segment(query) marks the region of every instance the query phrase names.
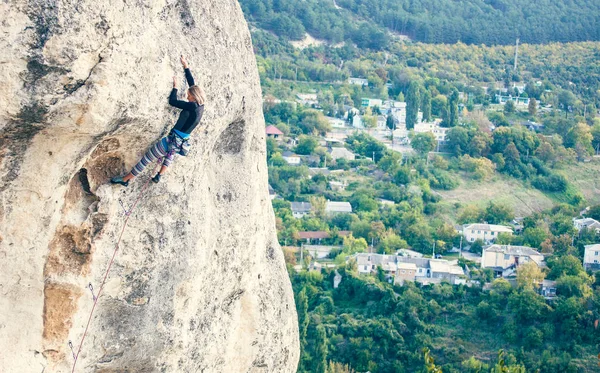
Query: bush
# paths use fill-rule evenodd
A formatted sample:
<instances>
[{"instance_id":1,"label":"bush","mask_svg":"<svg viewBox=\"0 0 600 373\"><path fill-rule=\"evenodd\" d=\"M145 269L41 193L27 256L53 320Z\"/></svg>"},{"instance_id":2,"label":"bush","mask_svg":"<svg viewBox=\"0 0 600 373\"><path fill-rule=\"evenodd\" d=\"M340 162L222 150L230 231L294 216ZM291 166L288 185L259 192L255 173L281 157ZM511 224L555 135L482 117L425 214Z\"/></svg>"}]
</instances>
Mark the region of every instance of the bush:
<instances>
[{"instance_id":1,"label":"bush","mask_svg":"<svg viewBox=\"0 0 600 373\"><path fill-rule=\"evenodd\" d=\"M552 174L548 176L539 176L533 179L532 184L535 188L548 192L562 192L566 191L567 187L567 181L565 177L561 175Z\"/></svg>"},{"instance_id":2,"label":"bush","mask_svg":"<svg viewBox=\"0 0 600 373\"><path fill-rule=\"evenodd\" d=\"M460 184L458 180L446 171L435 169L431 171L432 176L430 179L430 183L431 187L439 189L447 190L451 190L456 188Z\"/></svg>"}]
</instances>

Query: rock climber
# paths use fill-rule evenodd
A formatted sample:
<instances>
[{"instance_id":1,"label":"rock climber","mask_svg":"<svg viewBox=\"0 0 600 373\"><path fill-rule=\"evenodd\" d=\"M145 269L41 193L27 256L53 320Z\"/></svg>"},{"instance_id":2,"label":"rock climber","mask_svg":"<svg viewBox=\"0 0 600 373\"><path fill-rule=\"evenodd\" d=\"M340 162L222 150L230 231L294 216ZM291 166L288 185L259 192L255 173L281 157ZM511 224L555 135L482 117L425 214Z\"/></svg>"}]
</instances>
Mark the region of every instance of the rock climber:
<instances>
[{"instance_id":1,"label":"rock climber","mask_svg":"<svg viewBox=\"0 0 600 373\"><path fill-rule=\"evenodd\" d=\"M119 184L127 187L130 181L140 174L145 168L149 164L158 159L163 158L162 165L159 171L152 179L153 182L158 183L162 175L166 172L167 168L173 161L175 154L186 155L189 147L187 142L192 131L196 128L202 117L204 109L205 95L202 89L196 85L185 58L181 55L180 60L184 69L186 79L189 86L187 90L187 101L182 101L177 99L178 87L177 78L173 76L173 88L169 97L169 104L182 110L176 123L168 135L153 145L127 175L115 177L111 179L111 183L115 184Z\"/></svg>"}]
</instances>

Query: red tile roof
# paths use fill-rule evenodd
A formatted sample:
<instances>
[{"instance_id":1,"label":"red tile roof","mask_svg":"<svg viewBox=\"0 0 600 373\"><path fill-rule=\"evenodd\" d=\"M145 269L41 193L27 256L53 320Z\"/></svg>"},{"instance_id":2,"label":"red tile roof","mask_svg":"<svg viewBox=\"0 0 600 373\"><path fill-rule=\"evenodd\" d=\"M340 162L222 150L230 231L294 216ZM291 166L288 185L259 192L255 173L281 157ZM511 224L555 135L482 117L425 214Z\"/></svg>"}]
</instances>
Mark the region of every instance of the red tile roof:
<instances>
[{"instance_id":1,"label":"red tile roof","mask_svg":"<svg viewBox=\"0 0 600 373\"><path fill-rule=\"evenodd\" d=\"M266 127L266 134L269 135L283 135L283 132L279 130L279 129L272 125L270 125Z\"/></svg>"}]
</instances>

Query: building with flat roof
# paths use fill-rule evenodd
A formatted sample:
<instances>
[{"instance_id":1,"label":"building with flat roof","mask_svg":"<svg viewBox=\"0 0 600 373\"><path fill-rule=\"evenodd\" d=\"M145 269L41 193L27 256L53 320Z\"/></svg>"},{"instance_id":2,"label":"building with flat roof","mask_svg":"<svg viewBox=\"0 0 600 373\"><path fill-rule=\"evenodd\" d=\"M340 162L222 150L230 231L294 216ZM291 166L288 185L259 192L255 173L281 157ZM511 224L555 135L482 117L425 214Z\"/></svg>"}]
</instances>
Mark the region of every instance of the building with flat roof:
<instances>
[{"instance_id":1,"label":"building with flat roof","mask_svg":"<svg viewBox=\"0 0 600 373\"><path fill-rule=\"evenodd\" d=\"M500 233L506 233L512 235L513 231L511 227L501 225L487 224L468 224L462 226L462 233L466 240L471 243L479 239L486 243L490 243L496 240L496 239Z\"/></svg>"}]
</instances>

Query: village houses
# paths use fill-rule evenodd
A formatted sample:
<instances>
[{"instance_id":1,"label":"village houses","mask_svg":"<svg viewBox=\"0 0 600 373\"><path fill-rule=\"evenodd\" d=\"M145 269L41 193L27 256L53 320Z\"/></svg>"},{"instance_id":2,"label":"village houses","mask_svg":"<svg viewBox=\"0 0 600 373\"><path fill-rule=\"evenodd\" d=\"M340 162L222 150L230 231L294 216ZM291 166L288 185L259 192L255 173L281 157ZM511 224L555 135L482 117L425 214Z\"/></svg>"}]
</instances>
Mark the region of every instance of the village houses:
<instances>
[{"instance_id":1,"label":"village houses","mask_svg":"<svg viewBox=\"0 0 600 373\"><path fill-rule=\"evenodd\" d=\"M496 239L500 233L504 233L512 235L513 231L511 227L501 225L485 224L469 224L467 225L463 225L462 229L462 233L466 240L471 243L479 239L488 244L496 240Z\"/></svg>"},{"instance_id":2,"label":"village houses","mask_svg":"<svg viewBox=\"0 0 600 373\"><path fill-rule=\"evenodd\" d=\"M327 201L325 207L325 211L328 215L332 215L340 213L352 213L352 207L349 202L337 202ZM310 202L291 202L291 206L292 214L295 218L301 218L311 213L312 207Z\"/></svg>"},{"instance_id":3,"label":"village houses","mask_svg":"<svg viewBox=\"0 0 600 373\"><path fill-rule=\"evenodd\" d=\"M416 258L394 255L390 255L366 253L359 253L354 256L357 263L357 269L360 274L365 274L376 273L378 267L381 267L384 272L397 284L401 284L405 281L415 281L423 283L438 283L442 281L447 281L453 284L464 283L465 274L463 269L455 262L440 259Z\"/></svg>"},{"instance_id":4,"label":"village houses","mask_svg":"<svg viewBox=\"0 0 600 373\"><path fill-rule=\"evenodd\" d=\"M506 277L516 275L516 268L520 265L527 263L532 262L541 267L544 266L544 256L537 251L529 247L525 246L499 245L495 244L483 249L481 267L484 268L491 268L494 272L495 277Z\"/></svg>"}]
</instances>

